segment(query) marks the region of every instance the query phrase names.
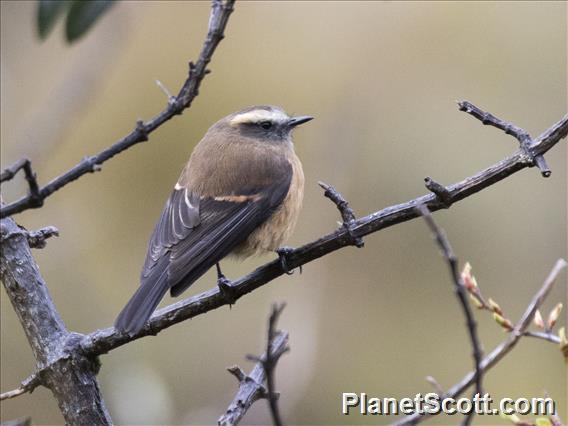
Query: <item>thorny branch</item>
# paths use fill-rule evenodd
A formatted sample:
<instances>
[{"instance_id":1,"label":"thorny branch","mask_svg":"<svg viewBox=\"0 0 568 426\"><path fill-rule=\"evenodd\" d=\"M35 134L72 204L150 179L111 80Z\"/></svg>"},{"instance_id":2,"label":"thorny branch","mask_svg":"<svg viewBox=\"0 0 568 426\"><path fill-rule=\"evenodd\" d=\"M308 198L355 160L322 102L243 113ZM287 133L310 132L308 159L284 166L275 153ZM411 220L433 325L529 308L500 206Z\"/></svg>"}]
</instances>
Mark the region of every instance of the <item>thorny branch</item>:
<instances>
[{"instance_id":1,"label":"thorny branch","mask_svg":"<svg viewBox=\"0 0 568 426\"><path fill-rule=\"evenodd\" d=\"M448 264L454 286L454 290L459 301L464 314L473 352L475 372L475 388L474 395L482 395L482 371L480 365L482 358L482 350L477 331L477 324L467 299L467 294L458 269L458 260L452 249L451 245L444 232L435 222L426 206L420 205L418 209L435 237L436 241L440 248L444 257ZM474 411L472 410L466 417L463 424L468 426L473 419Z\"/></svg>"},{"instance_id":2,"label":"thorny branch","mask_svg":"<svg viewBox=\"0 0 568 426\"><path fill-rule=\"evenodd\" d=\"M29 183L30 193L26 196L10 204L0 207L0 219L29 209L41 207L45 199L58 190L88 173L92 173L100 170L102 164L113 157L137 144L148 140L150 134L164 123L189 108L193 100L198 94L200 85L206 74L210 72L207 67L218 44L224 37L224 31L233 8L235 0L213 0L208 33L197 63L189 62L189 75L176 96L169 99L166 108L157 115L148 121L138 120L133 130L127 135L108 148L93 156L87 157L73 167L44 186L39 188L29 160L25 159L21 160L1 173L1 181L9 180L18 170L23 168Z\"/></svg>"},{"instance_id":3,"label":"thorny branch","mask_svg":"<svg viewBox=\"0 0 568 426\"><path fill-rule=\"evenodd\" d=\"M259 357L248 355L247 359L257 362L250 375L246 375L240 367L236 366L231 367L227 370L236 377L239 382L239 389L224 415L219 418L218 426L232 426L237 425L255 401L262 398L268 398L274 424L281 425L277 402L279 395L274 389L273 371L280 357L289 350L288 345L288 333L276 330L276 321L286 304L279 305L274 305L272 313L269 319L267 346L265 353ZM267 388L262 384L267 380Z\"/></svg>"},{"instance_id":4,"label":"thorny branch","mask_svg":"<svg viewBox=\"0 0 568 426\"><path fill-rule=\"evenodd\" d=\"M551 290L555 281L560 273L568 264L564 259L559 259L553 267L542 286L532 299L521 318L516 324L505 341L504 341L480 362L480 370L484 374L495 365L513 349L529 327L536 311L544 301ZM470 386L475 383L476 372L472 371L439 398L454 398L460 395ZM415 414L405 417L393 424L393 426L404 426L417 424L427 419L431 415L426 413L415 413Z\"/></svg>"},{"instance_id":5,"label":"thorny branch","mask_svg":"<svg viewBox=\"0 0 568 426\"><path fill-rule=\"evenodd\" d=\"M351 222L348 230L344 225L335 231L292 251L287 254L286 262L289 269L294 269L339 249L353 244L353 238L361 238L385 228L416 218L421 214L415 209L419 205L426 205L431 212L443 209L492 185L525 168L535 166L523 149L482 171L455 184L445 187L446 194L441 201L438 195L431 193L398 205L391 206ZM156 311L147 324L137 335L131 336L119 333L112 327L96 331L86 336L82 344L83 351L88 354L97 355L106 353L133 340L149 335L155 335L162 330L175 324L205 313L230 303L216 287ZM274 280L285 273L279 260L273 260L232 283L232 295L235 300ZM568 134L568 114L533 141L529 149L532 156L544 154Z\"/></svg>"}]
</instances>

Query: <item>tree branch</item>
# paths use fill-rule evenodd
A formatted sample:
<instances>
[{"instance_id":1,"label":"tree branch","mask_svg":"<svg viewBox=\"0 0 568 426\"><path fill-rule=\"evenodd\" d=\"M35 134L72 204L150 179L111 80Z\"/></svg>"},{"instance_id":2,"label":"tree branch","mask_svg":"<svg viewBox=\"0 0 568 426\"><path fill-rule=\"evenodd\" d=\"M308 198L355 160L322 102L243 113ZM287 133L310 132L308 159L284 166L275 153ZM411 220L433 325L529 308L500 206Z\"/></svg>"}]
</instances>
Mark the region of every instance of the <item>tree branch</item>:
<instances>
[{"instance_id":1,"label":"tree branch","mask_svg":"<svg viewBox=\"0 0 568 426\"><path fill-rule=\"evenodd\" d=\"M40 249L45 247L47 243L47 239L59 236L59 231L56 227L52 226L48 226L35 231L28 231L26 236L29 244L31 248L36 248Z\"/></svg>"},{"instance_id":2,"label":"tree branch","mask_svg":"<svg viewBox=\"0 0 568 426\"><path fill-rule=\"evenodd\" d=\"M355 214L349 204L337 190L332 186L320 181L318 183L320 187L324 189L324 196L331 200L335 204L339 211L342 218L342 225L352 237L353 243L357 248L362 248L364 245L363 239L359 237L354 237L351 232L351 228L356 220Z\"/></svg>"},{"instance_id":3,"label":"tree branch","mask_svg":"<svg viewBox=\"0 0 568 426\"><path fill-rule=\"evenodd\" d=\"M43 187L38 189L37 182L31 168L31 163L26 159L21 160L2 172L2 181L7 180L21 168L25 170L30 188L30 194L14 202L0 208L0 219L29 209L41 207L45 199L58 190L86 174L100 170L102 164L116 155L141 142L147 141L150 134L163 124L189 107L198 93L201 82L209 71L207 67L218 44L224 37L224 31L230 15L233 10L234 0L213 0L208 33L197 63L189 62L189 75L174 99L169 99L166 108L147 122L140 120L136 123L134 130L111 146L97 154L84 159L68 171L57 177Z\"/></svg>"},{"instance_id":4,"label":"tree branch","mask_svg":"<svg viewBox=\"0 0 568 426\"><path fill-rule=\"evenodd\" d=\"M23 381L22 381L20 385L17 389L0 394L0 401L13 398L21 395L25 393L32 393L35 388L39 386L41 382L39 378L39 375L34 373Z\"/></svg>"},{"instance_id":5,"label":"tree branch","mask_svg":"<svg viewBox=\"0 0 568 426\"><path fill-rule=\"evenodd\" d=\"M484 170L460 182L446 187L447 193L445 201L441 201L436 195L431 193L398 205L388 207L352 222L349 230L342 226L335 231L288 253L286 259L288 268L293 269L340 249L353 244L353 238L361 238L385 228L416 218L420 215L415 207L419 205L426 205L431 212L445 208L494 184L523 169L534 165L525 152L520 150L511 156ZM168 306L155 312L147 326L134 336L119 333L112 327L96 331L86 336L82 344L85 353L97 355L106 353L133 340L149 335L153 335L175 324L229 304L218 288L216 287L207 291ZM273 260L232 283L232 289L236 300L270 282L285 273L279 260ZM534 141L530 148L532 155L543 155L568 134L568 114L558 122L552 126Z\"/></svg>"},{"instance_id":6,"label":"tree branch","mask_svg":"<svg viewBox=\"0 0 568 426\"><path fill-rule=\"evenodd\" d=\"M29 193L28 197L30 200L29 202L36 207L40 207L43 203L43 200L41 196L37 181L37 177L31 166L31 160L24 158L17 161L11 166L3 170L0 174L0 183L13 179L19 170L24 170L26 180L27 180L29 188ZM0 214L1 212L1 205L0 207Z\"/></svg>"},{"instance_id":7,"label":"tree branch","mask_svg":"<svg viewBox=\"0 0 568 426\"><path fill-rule=\"evenodd\" d=\"M269 324L267 338L267 348L264 357L261 358L249 356L246 358L260 362L264 369L266 377L267 387L267 396L269 403L271 415L275 426L282 426L283 424L279 410L278 401L279 396L275 390L274 370L279 359L283 354L289 350L287 345L280 350L276 351L272 351L271 349L276 338L281 332L276 330L276 325L282 312L285 307L285 302L280 305L274 304L272 310L269 320Z\"/></svg>"},{"instance_id":8,"label":"tree branch","mask_svg":"<svg viewBox=\"0 0 568 426\"><path fill-rule=\"evenodd\" d=\"M557 345L561 343L561 341L559 337L555 335L550 332L527 331L526 331L524 333L525 336L544 340L552 343Z\"/></svg>"},{"instance_id":9,"label":"tree branch","mask_svg":"<svg viewBox=\"0 0 568 426\"><path fill-rule=\"evenodd\" d=\"M40 229L36 231L28 231L24 228L18 225L19 229L14 233L7 233L2 236L2 241L7 240L15 236L23 234L25 235L29 245L32 248L44 248L47 243L47 239L48 239L54 236L59 236L59 231L56 227L52 226L48 226Z\"/></svg>"},{"instance_id":10,"label":"tree branch","mask_svg":"<svg viewBox=\"0 0 568 426\"><path fill-rule=\"evenodd\" d=\"M49 388L58 402L60 409L67 424L73 425L86 424L111 425L112 421L107 411L99 389L96 377L99 367L97 357L85 357L78 350L78 345L82 340L80 336L67 330L54 305L46 285L32 256L27 238L27 232L22 230L11 218L0 220L0 235L2 242L2 248L0 256L0 276L13 307L19 318L37 363L37 381L32 381L34 387L41 384Z\"/></svg>"},{"instance_id":11,"label":"tree branch","mask_svg":"<svg viewBox=\"0 0 568 426\"><path fill-rule=\"evenodd\" d=\"M514 136L519 142L521 150L523 150L531 161L539 168L543 177L550 177L552 172L549 168L543 155L538 153L534 153L531 148L535 145L535 143L527 132L513 124L500 119L487 112L483 111L474 105L467 101L460 101L458 104L460 110L468 113L480 120L485 125L490 125L502 130L507 134ZM566 130L565 128L563 137L566 136Z\"/></svg>"},{"instance_id":12,"label":"tree branch","mask_svg":"<svg viewBox=\"0 0 568 426\"><path fill-rule=\"evenodd\" d=\"M475 372L475 389L474 394L482 396L482 371L480 365L482 358L482 351L481 346L477 332L477 324L467 299L467 294L458 269L458 260L444 232L435 222L426 206L420 205L418 209L435 237L436 241L440 248L444 257L448 264L454 286L454 290L459 301L464 314L473 352ZM475 413L473 409L466 417L463 423L465 425L470 425Z\"/></svg>"},{"instance_id":13,"label":"tree branch","mask_svg":"<svg viewBox=\"0 0 568 426\"><path fill-rule=\"evenodd\" d=\"M274 305L269 321L267 348L264 354L260 357L246 357L257 362L250 375L246 375L240 367L236 366L228 368L228 371L236 377L239 382L239 389L224 415L219 418L218 423L219 426L232 426L237 425L244 416L253 403L262 398L268 398L271 409L271 413L275 424L282 424L281 422L277 404L278 394L274 390L273 371L280 356L288 350L288 332L280 331L275 330L277 320L284 307L284 303L278 307ZM262 385L266 379L268 389Z\"/></svg>"},{"instance_id":14,"label":"tree branch","mask_svg":"<svg viewBox=\"0 0 568 426\"><path fill-rule=\"evenodd\" d=\"M19 389L2 394L3 399L20 395L31 390L40 384L50 389L58 402L60 410L67 425L111 425L112 421L103 401L96 378L100 365L96 355L86 354L80 350L80 345L84 340L84 336L68 331L54 305L48 290L30 251L30 244L40 248L48 238L58 233L54 227L45 228L37 232L29 232L18 226L10 217L0 220L0 239L2 246L0 257L0 277L25 332L37 362L37 373L28 381L24 381ZM40 207L46 198L59 189L87 173L99 170L100 165L114 156L140 142L147 140L149 134L175 115L180 114L188 107L197 95L201 81L208 72L207 67L218 44L222 40L225 27L233 8L234 0L213 0L207 36L197 63L190 63L189 75L176 97L168 98L168 105L162 112L147 122L138 121L134 130L118 142L94 156L87 158L40 189L29 160L23 159L3 171L0 176L2 182L12 179L19 170L24 170L31 194L5 206L0 199L0 217L5 217L28 209Z\"/></svg>"},{"instance_id":15,"label":"tree branch","mask_svg":"<svg viewBox=\"0 0 568 426\"><path fill-rule=\"evenodd\" d=\"M559 259L553 267L542 286L532 299L521 318L517 323L505 341L503 342L481 361L480 366L482 373L486 373L489 369L493 367L513 349L529 327L536 311L545 300L552 288L555 281L560 273L568 264L564 259ZM475 382L476 372L472 371L439 398L454 398L460 395L470 386ZM404 426L418 424L432 415L430 413L417 413L407 416L393 424L395 426Z\"/></svg>"}]
</instances>

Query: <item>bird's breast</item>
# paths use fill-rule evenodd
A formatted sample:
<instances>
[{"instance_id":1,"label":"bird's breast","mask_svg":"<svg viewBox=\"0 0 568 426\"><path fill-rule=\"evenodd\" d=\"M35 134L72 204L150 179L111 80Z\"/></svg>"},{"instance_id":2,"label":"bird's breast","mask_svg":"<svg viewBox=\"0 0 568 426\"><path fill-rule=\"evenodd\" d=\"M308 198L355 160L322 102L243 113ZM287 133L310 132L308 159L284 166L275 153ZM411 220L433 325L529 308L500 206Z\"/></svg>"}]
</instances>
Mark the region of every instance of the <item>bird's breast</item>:
<instances>
[{"instance_id":1,"label":"bird's breast","mask_svg":"<svg viewBox=\"0 0 568 426\"><path fill-rule=\"evenodd\" d=\"M290 237L295 227L302 206L304 189L304 175L301 162L294 152L287 158L292 167L292 176L288 192L282 203L266 222L250 234L247 240L236 249L233 253L241 258L276 250Z\"/></svg>"}]
</instances>

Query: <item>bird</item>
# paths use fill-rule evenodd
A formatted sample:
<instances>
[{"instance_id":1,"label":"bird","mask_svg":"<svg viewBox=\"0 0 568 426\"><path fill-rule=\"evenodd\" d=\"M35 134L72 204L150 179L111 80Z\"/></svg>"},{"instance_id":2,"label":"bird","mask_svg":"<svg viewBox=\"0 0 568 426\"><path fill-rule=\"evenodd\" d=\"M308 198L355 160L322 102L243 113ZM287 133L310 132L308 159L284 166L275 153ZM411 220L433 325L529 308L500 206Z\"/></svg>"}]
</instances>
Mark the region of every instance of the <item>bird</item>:
<instances>
[{"instance_id":1,"label":"bird","mask_svg":"<svg viewBox=\"0 0 568 426\"><path fill-rule=\"evenodd\" d=\"M291 234L296 224L303 200L304 176L302 165L294 149L292 134L296 127L313 119L313 116L289 116L280 106L260 105L247 108L224 117L211 126L194 149L159 217L149 241L147 252L140 276L140 285L116 319L115 327L119 332L135 335L141 330L167 292L173 297L178 296L216 264L220 291L230 289L230 283L221 272L220 261L229 255L241 258L276 251L280 257L285 272L289 272L285 262L286 248L279 247Z\"/></svg>"}]
</instances>

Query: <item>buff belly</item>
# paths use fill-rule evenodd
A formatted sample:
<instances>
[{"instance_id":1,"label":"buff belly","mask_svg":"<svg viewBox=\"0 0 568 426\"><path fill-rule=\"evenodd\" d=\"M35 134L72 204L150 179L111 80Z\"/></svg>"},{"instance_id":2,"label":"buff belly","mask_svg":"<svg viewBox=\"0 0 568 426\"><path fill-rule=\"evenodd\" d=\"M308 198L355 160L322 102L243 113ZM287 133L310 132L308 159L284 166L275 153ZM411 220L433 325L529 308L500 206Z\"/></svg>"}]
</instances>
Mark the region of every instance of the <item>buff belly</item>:
<instances>
[{"instance_id":1,"label":"buff belly","mask_svg":"<svg viewBox=\"0 0 568 426\"><path fill-rule=\"evenodd\" d=\"M250 235L246 241L235 249L232 254L238 257L248 257L274 251L281 246L291 235L295 227L302 206L304 187L304 176L301 163L294 153L290 161L293 168L292 180L287 194L282 204L267 221L254 231Z\"/></svg>"}]
</instances>

